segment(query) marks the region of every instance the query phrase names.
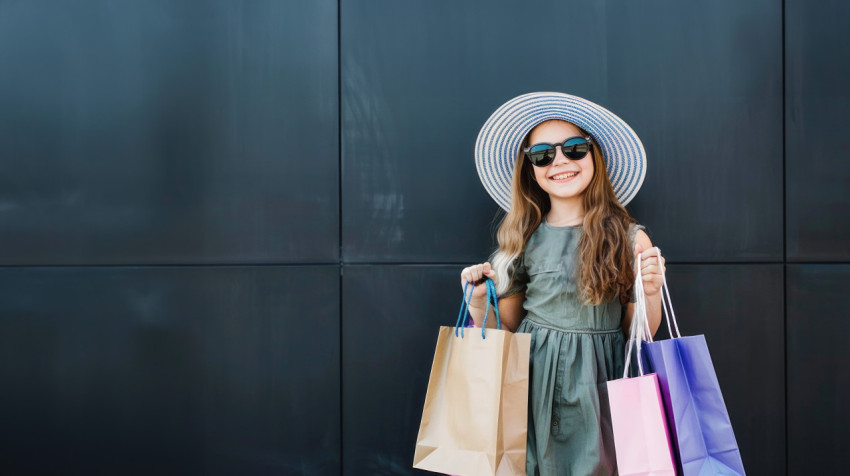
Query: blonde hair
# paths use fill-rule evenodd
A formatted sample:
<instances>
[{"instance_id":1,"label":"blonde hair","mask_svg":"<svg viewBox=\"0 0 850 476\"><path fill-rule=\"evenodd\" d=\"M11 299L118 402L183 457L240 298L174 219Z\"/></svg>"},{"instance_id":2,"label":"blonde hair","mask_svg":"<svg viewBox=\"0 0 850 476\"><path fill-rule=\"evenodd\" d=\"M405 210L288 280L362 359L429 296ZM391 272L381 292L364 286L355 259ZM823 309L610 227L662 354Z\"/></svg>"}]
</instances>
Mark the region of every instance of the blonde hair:
<instances>
[{"instance_id":1,"label":"blonde hair","mask_svg":"<svg viewBox=\"0 0 850 476\"><path fill-rule=\"evenodd\" d=\"M619 202L614 193L600 148L594 144L591 150L594 163L594 173L583 195L585 214L583 221L583 232L578 245L578 288L585 295L584 304L601 304L619 296L621 303L626 305L632 292L634 277L629 229L630 225L636 222ZM522 150L528 144L529 132L520 146L514 166L511 208L502 220L497 233L498 247L491 256L490 262L498 277L497 293L502 294L511 287L518 261L530 237L540 224L551 206L548 194L540 188L534 179L533 165L525 159Z\"/></svg>"}]
</instances>

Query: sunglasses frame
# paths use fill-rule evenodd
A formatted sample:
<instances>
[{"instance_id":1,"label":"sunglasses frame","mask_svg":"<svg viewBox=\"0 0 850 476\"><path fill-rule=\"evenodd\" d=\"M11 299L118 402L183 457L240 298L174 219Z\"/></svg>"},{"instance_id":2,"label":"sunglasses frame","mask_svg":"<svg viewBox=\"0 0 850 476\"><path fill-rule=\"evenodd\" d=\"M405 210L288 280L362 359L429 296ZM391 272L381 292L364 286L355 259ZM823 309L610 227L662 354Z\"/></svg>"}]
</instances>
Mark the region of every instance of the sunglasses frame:
<instances>
[{"instance_id":1,"label":"sunglasses frame","mask_svg":"<svg viewBox=\"0 0 850 476\"><path fill-rule=\"evenodd\" d=\"M527 160L533 165L537 167L545 167L551 165L554 161L557 154L557 149L560 148L563 155L570 160L583 160L593 148L593 138L589 135L587 136L576 136L570 137L559 143L554 144L544 143L537 143L523 149L524 154ZM569 157L564 150L564 144L571 140L577 138L584 139L588 145L588 150L582 157L574 158ZM540 145L546 145L552 147L556 152L555 156L553 156L551 160L545 163L535 163L529 155L530 150L535 147ZM572 144L576 146L580 144Z\"/></svg>"}]
</instances>

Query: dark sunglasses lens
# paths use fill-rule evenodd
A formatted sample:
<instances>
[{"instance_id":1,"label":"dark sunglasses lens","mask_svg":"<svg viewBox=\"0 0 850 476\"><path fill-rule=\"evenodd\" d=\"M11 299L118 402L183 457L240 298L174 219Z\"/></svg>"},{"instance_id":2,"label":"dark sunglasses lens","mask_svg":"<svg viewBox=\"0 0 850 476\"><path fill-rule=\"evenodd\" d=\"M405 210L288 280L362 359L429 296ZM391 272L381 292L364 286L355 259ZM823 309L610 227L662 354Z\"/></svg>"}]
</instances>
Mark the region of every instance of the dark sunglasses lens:
<instances>
[{"instance_id":1,"label":"dark sunglasses lens","mask_svg":"<svg viewBox=\"0 0 850 476\"><path fill-rule=\"evenodd\" d=\"M539 144L531 147L528 153L528 156L533 165L540 166L544 166L550 164L554 159L555 155L555 151L554 147L547 145Z\"/></svg>"},{"instance_id":2,"label":"dark sunglasses lens","mask_svg":"<svg viewBox=\"0 0 850 476\"><path fill-rule=\"evenodd\" d=\"M580 159L586 156L589 150L589 144L584 138L573 138L564 143L563 150L565 156L573 160Z\"/></svg>"}]
</instances>

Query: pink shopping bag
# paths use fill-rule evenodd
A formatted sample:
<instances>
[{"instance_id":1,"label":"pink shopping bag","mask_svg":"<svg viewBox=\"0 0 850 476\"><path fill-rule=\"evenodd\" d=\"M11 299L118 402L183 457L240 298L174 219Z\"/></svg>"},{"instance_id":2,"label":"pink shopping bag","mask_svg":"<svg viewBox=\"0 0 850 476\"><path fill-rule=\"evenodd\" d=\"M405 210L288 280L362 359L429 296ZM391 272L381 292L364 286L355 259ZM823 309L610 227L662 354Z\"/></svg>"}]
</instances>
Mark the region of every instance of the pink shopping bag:
<instances>
[{"instance_id":1,"label":"pink shopping bag","mask_svg":"<svg viewBox=\"0 0 850 476\"><path fill-rule=\"evenodd\" d=\"M618 471L621 476L644 475L668 475L675 476L676 472L657 376L653 374L644 374L641 359L641 341L652 340L646 315L645 301L641 274L639 270L636 277L635 292L637 298L634 314L630 328L625 367L623 378L607 383L613 433ZM634 348L636 352L636 361L640 376L633 378L627 378Z\"/></svg>"},{"instance_id":2,"label":"pink shopping bag","mask_svg":"<svg viewBox=\"0 0 850 476\"><path fill-rule=\"evenodd\" d=\"M654 373L634 378L627 378L609 382L608 389L616 456L619 474L623 476L632 475L675 475L674 466L669 438L664 417L657 377Z\"/></svg>"}]
</instances>

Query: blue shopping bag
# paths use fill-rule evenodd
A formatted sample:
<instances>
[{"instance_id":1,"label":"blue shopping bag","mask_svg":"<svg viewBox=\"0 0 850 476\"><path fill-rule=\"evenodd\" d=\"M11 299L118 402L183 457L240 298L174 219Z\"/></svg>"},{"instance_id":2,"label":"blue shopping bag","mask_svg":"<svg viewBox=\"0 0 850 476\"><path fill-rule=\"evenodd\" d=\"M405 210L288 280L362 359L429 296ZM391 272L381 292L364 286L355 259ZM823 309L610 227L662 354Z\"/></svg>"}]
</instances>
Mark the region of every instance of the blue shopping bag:
<instances>
[{"instance_id":1,"label":"blue shopping bag","mask_svg":"<svg viewBox=\"0 0 850 476\"><path fill-rule=\"evenodd\" d=\"M745 475L742 460L704 335L681 337L673 310L665 277L662 289L662 307L672 339L645 343L643 349L649 367L658 377L669 428L679 469L683 476Z\"/></svg>"}]
</instances>

